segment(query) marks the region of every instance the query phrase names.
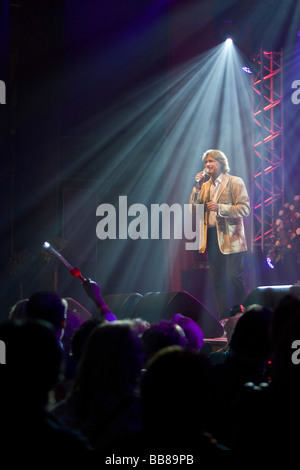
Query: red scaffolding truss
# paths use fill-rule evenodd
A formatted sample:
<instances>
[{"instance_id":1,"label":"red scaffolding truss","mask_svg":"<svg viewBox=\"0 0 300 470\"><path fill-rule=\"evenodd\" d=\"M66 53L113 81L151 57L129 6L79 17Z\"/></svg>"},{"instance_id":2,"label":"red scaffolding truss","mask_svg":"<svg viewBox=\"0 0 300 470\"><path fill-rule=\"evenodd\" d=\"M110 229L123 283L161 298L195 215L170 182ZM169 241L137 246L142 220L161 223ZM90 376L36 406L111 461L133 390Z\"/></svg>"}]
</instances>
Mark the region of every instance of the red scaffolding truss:
<instances>
[{"instance_id":1,"label":"red scaffolding truss","mask_svg":"<svg viewBox=\"0 0 300 470\"><path fill-rule=\"evenodd\" d=\"M282 61L282 52L270 52L261 50L259 54L252 57L253 62L252 85L253 139L253 167L252 190L252 250L257 247L264 251L266 246L270 245L270 240L274 224L275 210L283 203L284 191L284 161L283 130L283 84Z\"/></svg>"}]
</instances>

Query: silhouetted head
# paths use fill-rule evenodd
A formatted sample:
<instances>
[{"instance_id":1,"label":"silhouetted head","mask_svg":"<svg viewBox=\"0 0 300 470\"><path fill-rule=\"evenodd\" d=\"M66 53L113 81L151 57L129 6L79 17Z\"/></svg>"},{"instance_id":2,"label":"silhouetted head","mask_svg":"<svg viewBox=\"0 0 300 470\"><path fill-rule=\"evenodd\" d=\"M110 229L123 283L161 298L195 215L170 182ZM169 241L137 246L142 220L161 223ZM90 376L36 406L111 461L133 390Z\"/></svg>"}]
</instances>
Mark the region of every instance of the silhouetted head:
<instances>
[{"instance_id":1,"label":"silhouetted head","mask_svg":"<svg viewBox=\"0 0 300 470\"><path fill-rule=\"evenodd\" d=\"M290 323L296 321L294 320L300 317L300 298L294 294L289 294L281 298L278 303L274 311L274 316L273 320L272 331L274 338L275 343L280 340L280 338L287 327L289 327Z\"/></svg>"},{"instance_id":2,"label":"silhouetted head","mask_svg":"<svg viewBox=\"0 0 300 470\"><path fill-rule=\"evenodd\" d=\"M154 433L162 437L163 442L167 441L173 444L177 442L180 445L189 441L194 445L204 428L207 417L206 411L209 407L208 401L209 397L211 366L207 357L199 353L192 352L177 346L172 346L163 349L154 355L147 365L141 381L141 396L144 421L147 432Z\"/></svg>"},{"instance_id":3,"label":"silhouetted head","mask_svg":"<svg viewBox=\"0 0 300 470\"><path fill-rule=\"evenodd\" d=\"M73 358L76 364L78 364L82 356L83 351L86 343L89 336L96 327L103 323L101 321L95 318L91 318L93 319L88 320L83 323L75 330L71 339L71 349Z\"/></svg>"},{"instance_id":4,"label":"silhouetted head","mask_svg":"<svg viewBox=\"0 0 300 470\"><path fill-rule=\"evenodd\" d=\"M72 394L76 397L77 403L81 413L85 414L87 409L92 407L101 397L108 396L117 396L123 398L131 398L134 396L140 375L144 362L144 357L142 353L141 341L132 322L124 320L101 324L93 329L86 342L81 360L79 365L77 378L74 385Z\"/></svg>"},{"instance_id":5,"label":"silhouetted head","mask_svg":"<svg viewBox=\"0 0 300 470\"><path fill-rule=\"evenodd\" d=\"M204 343L204 335L202 330L200 326L192 319L181 314L175 314L173 317L173 322L179 325L183 330L187 339L187 343L186 347L191 350L195 351L199 351L202 347Z\"/></svg>"},{"instance_id":6,"label":"silhouetted head","mask_svg":"<svg viewBox=\"0 0 300 470\"><path fill-rule=\"evenodd\" d=\"M61 298L56 292L48 291L40 291L33 294L29 299L27 305L27 311L29 319L41 319L49 323L53 326L57 333L63 333L63 331L65 324L67 312L67 304L66 300Z\"/></svg>"},{"instance_id":7,"label":"silhouetted head","mask_svg":"<svg viewBox=\"0 0 300 470\"><path fill-rule=\"evenodd\" d=\"M27 308L28 299L22 299L15 303L11 308L9 314L9 320L27 320L28 317Z\"/></svg>"},{"instance_id":8,"label":"silhouetted head","mask_svg":"<svg viewBox=\"0 0 300 470\"><path fill-rule=\"evenodd\" d=\"M184 332L181 326L171 321L166 320L162 320L158 322L151 325L144 333L142 337L142 341L145 353L148 358L152 356L161 349L169 346L176 345L180 346L185 347L187 343L187 340Z\"/></svg>"},{"instance_id":9,"label":"silhouetted head","mask_svg":"<svg viewBox=\"0 0 300 470\"><path fill-rule=\"evenodd\" d=\"M62 357L62 350L51 326L41 320L21 322L17 321L12 322L10 321L0 326L0 339L5 342L6 350L6 364L1 366L6 378L1 384L1 406L12 407L11 411L15 409L29 412L47 404L48 393L55 383L58 378L60 372Z\"/></svg>"},{"instance_id":10,"label":"silhouetted head","mask_svg":"<svg viewBox=\"0 0 300 470\"><path fill-rule=\"evenodd\" d=\"M273 314L271 310L256 304L247 307L247 308L243 314L239 318L236 324L230 340L230 348L234 355L242 360L253 361L258 361L266 359L270 355L272 346L271 337L271 330Z\"/></svg>"},{"instance_id":11,"label":"silhouetted head","mask_svg":"<svg viewBox=\"0 0 300 470\"><path fill-rule=\"evenodd\" d=\"M272 368L272 376L279 376L295 380L296 378L297 388L298 390L300 371L298 362L294 363L292 356L297 353L297 345L300 338L300 301L299 296L288 294L279 301L277 307L274 312L273 330L274 350Z\"/></svg>"}]
</instances>

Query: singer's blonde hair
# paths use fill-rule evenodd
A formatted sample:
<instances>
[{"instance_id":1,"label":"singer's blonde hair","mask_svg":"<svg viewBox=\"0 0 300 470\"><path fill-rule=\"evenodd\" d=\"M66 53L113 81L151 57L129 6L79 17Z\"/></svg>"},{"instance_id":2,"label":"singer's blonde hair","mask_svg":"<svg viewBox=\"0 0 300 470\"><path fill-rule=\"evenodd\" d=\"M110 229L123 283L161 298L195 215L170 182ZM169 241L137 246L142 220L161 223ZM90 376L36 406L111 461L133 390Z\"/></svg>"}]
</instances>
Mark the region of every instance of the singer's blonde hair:
<instances>
[{"instance_id":1,"label":"singer's blonde hair","mask_svg":"<svg viewBox=\"0 0 300 470\"><path fill-rule=\"evenodd\" d=\"M230 169L226 155L222 151L215 149L208 149L203 155L202 160L205 164L207 158L209 157L209 156L214 158L220 162L221 166L221 170L223 174L229 173Z\"/></svg>"}]
</instances>

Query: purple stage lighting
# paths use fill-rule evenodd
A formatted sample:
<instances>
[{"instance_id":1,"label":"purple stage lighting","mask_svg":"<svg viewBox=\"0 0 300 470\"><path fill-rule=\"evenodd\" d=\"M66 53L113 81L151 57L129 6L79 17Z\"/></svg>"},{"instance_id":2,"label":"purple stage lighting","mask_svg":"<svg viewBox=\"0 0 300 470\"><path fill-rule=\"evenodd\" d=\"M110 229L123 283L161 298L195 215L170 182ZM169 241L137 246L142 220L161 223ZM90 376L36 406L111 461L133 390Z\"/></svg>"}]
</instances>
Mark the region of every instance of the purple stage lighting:
<instances>
[{"instance_id":1,"label":"purple stage lighting","mask_svg":"<svg viewBox=\"0 0 300 470\"><path fill-rule=\"evenodd\" d=\"M273 266L272 259L269 257L267 257L266 260L266 264L270 269L274 269L274 264Z\"/></svg>"},{"instance_id":2,"label":"purple stage lighting","mask_svg":"<svg viewBox=\"0 0 300 470\"><path fill-rule=\"evenodd\" d=\"M252 74L252 72L250 68L245 66L243 67L242 68L242 69L245 73Z\"/></svg>"}]
</instances>

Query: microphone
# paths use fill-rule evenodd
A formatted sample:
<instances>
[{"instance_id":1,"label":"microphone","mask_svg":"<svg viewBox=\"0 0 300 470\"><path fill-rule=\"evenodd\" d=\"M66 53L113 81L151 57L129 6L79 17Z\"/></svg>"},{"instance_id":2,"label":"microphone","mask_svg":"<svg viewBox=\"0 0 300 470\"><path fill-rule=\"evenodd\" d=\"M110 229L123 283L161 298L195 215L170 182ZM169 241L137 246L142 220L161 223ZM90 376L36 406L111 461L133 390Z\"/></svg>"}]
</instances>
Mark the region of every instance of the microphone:
<instances>
[{"instance_id":1,"label":"microphone","mask_svg":"<svg viewBox=\"0 0 300 470\"><path fill-rule=\"evenodd\" d=\"M208 169L206 167L202 172L202 176L196 179L194 185L194 186L204 178L208 173Z\"/></svg>"}]
</instances>

